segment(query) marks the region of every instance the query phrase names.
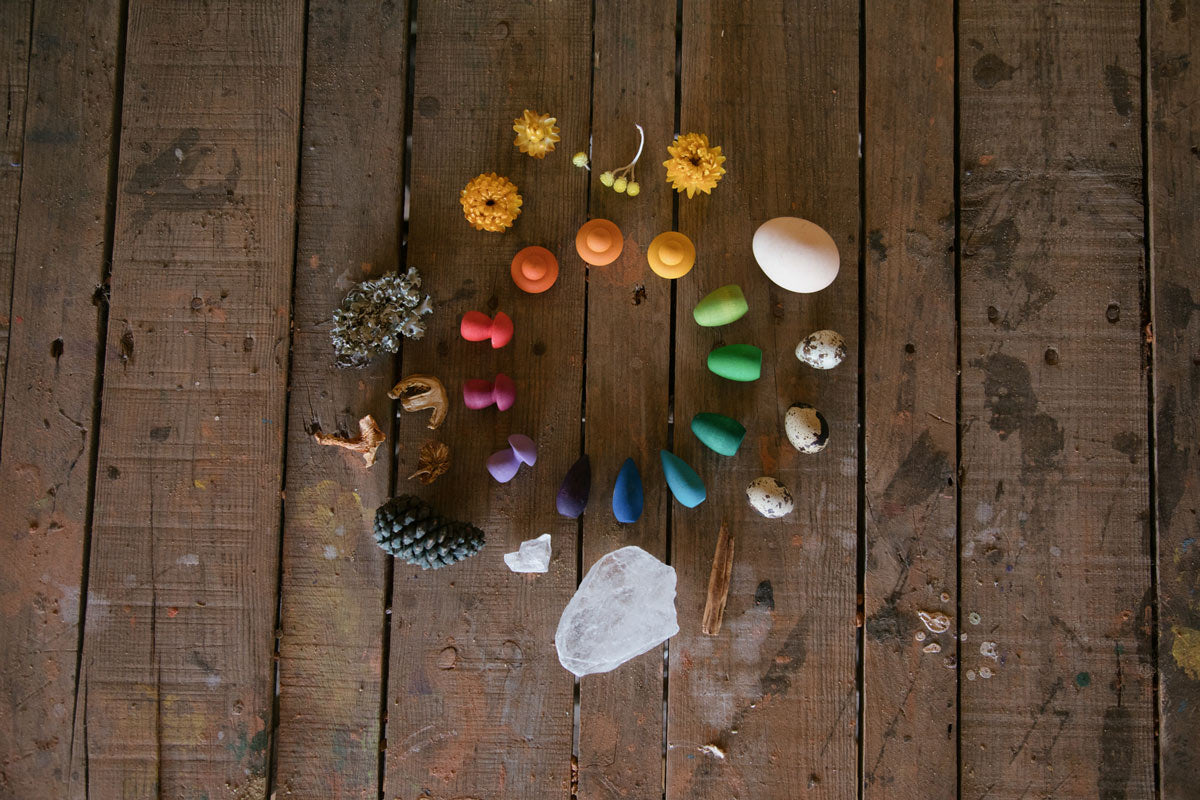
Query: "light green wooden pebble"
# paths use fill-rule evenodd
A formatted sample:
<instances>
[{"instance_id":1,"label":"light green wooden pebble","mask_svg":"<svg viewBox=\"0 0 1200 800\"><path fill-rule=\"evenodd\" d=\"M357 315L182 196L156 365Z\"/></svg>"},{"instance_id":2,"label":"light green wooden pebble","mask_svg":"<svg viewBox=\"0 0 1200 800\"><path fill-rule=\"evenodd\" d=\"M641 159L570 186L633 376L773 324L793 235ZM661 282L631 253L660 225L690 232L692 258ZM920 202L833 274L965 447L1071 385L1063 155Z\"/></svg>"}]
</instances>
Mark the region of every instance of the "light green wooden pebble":
<instances>
[{"instance_id":1,"label":"light green wooden pebble","mask_svg":"<svg viewBox=\"0 0 1200 800\"><path fill-rule=\"evenodd\" d=\"M700 326L714 327L732 323L746 314L749 306L739 285L731 284L719 288L711 292L699 301L693 312L694 319Z\"/></svg>"}]
</instances>

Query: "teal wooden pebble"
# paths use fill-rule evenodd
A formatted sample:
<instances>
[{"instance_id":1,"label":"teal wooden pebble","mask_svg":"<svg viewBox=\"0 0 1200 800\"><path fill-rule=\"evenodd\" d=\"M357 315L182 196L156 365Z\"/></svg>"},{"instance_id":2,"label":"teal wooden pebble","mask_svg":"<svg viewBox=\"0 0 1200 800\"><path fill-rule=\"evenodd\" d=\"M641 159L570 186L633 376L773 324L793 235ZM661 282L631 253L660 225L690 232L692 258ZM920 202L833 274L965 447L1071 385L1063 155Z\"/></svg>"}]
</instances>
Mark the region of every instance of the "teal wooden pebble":
<instances>
[{"instance_id":1,"label":"teal wooden pebble","mask_svg":"<svg viewBox=\"0 0 1200 800\"><path fill-rule=\"evenodd\" d=\"M724 415L713 413L697 413L691 421L691 430L702 443L719 454L726 456L735 456L747 430L737 421Z\"/></svg>"},{"instance_id":2,"label":"teal wooden pebble","mask_svg":"<svg viewBox=\"0 0 1200 800\"><path fill-rule=\"evenodd\" d=\"M677 501L686 507L692 508L703 502L706 497L706 490L700 477L689 465L670 452L664 450L660 451L664 474L669 488Z\"/></svg>"},{"instance_id":3,"label":"teal wooden pebble","mask_svg":"<svg viewBox=\"0 0 1200 800\"><path fill-rule=\"evenodd\" d=\"M744 316L749 311L746 299L739 285L731 284L716 289L701 299L694 309L693 316L698 325L705 327L714 327L729 324Z\"/></svg>"},{"instance_id":4,"label":"teal wooden pebble","mask_svg":"<svg viewBox=\"0 0 1200 800\"><path fill-rule=\"evenodd\" d=\"M757 346L743 344L734 344L715 349L708 355L707 364L710 371L719 376L733 381L748 382L757 380L761 374L762 352Z\"/></svg>"}]
</instances>

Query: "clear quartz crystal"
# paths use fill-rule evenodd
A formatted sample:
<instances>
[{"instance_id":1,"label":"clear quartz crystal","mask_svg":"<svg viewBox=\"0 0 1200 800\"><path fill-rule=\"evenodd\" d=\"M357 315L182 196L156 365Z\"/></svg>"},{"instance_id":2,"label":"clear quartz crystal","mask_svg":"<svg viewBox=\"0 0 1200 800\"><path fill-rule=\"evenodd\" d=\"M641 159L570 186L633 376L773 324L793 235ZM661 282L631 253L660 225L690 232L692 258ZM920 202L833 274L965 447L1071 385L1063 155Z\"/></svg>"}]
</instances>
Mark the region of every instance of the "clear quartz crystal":
<instances>
[{"instance_id":1,"label":"clear quartz crystal","mask_svg":"<svg viewBox=\"0 0 1200 800\"><path fill-rule=\"evenodd\" d=\"M555 641L559 659L563 666L577 676L607 672L664 642L679 631L674 603L676 583L676 571L637 546L628 546L609 553L592 566L564 611L557 629Z\"/></svg>"},{"instance_id":2,"label":"clear quartz crystal","mask_svg":"<svg viewBox=\"0 0 1200 800\"><path fill-rule=\"evenodd\" d=\"M551 535L547 533L533 539L524 541L520 545L518 551L504 554L504 561L511 571L518 573L544 573L548 571L551 554Z\"/></svg>"}]
</instances>

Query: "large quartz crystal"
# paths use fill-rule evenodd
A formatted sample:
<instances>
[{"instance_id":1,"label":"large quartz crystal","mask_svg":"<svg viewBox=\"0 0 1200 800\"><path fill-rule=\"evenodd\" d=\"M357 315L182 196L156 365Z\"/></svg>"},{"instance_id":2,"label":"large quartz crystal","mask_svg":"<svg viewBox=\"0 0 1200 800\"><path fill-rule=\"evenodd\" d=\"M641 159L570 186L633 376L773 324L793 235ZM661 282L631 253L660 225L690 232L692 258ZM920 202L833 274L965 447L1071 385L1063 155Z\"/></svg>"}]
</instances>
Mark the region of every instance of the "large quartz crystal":
<instances>
[{"instance_id":1,"label":"large quartz crystal","mask_svg":"<svg viewBox=\"0 0 1200 800\"><path fill-rule=\"evenodd\" d=\"M592 565L562 615L554 638L561 665L578 676L607 672L664 642L679 631L674 604L676 581L676 571L637 546L628 546L609 553Z\"/></svg>"}]
</instances>

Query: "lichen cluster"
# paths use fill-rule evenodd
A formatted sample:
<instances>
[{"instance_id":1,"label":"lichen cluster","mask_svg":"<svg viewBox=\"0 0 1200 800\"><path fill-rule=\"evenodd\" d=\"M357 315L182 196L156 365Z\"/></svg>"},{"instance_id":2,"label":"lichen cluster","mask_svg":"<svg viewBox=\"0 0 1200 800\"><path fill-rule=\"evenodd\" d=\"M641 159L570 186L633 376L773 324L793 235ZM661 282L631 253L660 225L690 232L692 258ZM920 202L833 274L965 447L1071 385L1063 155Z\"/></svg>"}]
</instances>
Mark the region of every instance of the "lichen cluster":
<instances>
[{"instance_id":1,"label":"lichen cluster","mask_svg":"<svg viewBox=\"0 0 1200 800\"><path fill-rule=\"evenodd\" d=\"M381 352L394 353L399 349L401 338L421 339L426 329L422 316L433 312L430 296L420 294L421 278L416 268L410 268L405 275L390 275L358 284L349 292L339 308L334 311L331 338L335 353L335 364L345 368L362 368Z\"/></svg>"}]
</instances>

